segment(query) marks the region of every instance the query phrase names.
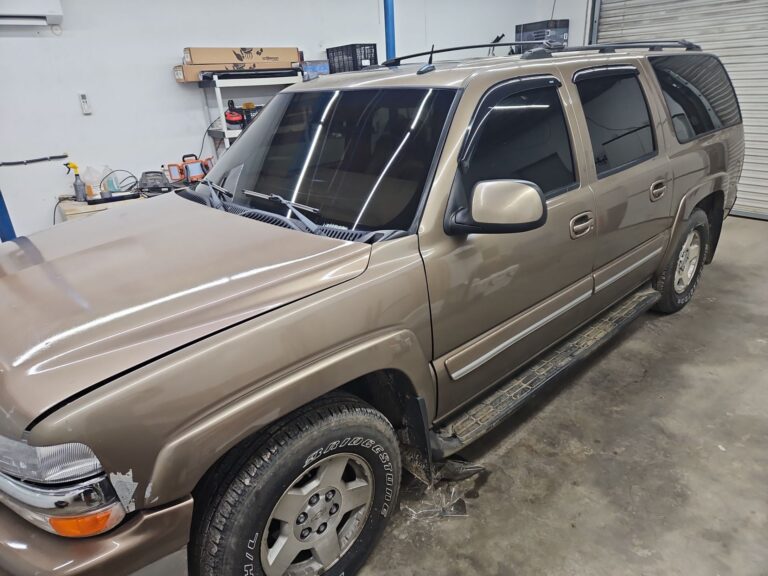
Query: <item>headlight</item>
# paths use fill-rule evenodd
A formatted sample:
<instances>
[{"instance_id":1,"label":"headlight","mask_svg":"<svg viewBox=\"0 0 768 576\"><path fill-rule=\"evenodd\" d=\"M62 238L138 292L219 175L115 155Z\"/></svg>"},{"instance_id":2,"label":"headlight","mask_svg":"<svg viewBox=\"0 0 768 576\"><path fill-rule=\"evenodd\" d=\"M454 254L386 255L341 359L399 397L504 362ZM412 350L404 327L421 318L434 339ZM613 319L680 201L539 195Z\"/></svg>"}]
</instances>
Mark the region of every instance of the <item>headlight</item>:
<instances>
[{"instance_id":1,"label":"headlight","mask_svg":"<svg viewBox=\"0 0 768 576\"><path fill-rule=\"evenodd\" d=\"M30 481L43 484L60 484L89 477L102 472L101 463L89 447L75 442L54 446L36 447L0 436L0 471L12 477L25 481Z\"/></svg>"},{"instance_id":2,"label":"headlight","mask_svg":"<svg viewBox=\"0 0 768 576\"><path fill-rule=\"evenodd\" d=\"M36 447L0 436L0 501L28 521L49 532L68 537L88 537L108 531L120 523L126 517L126 511L94 452L84 444L73 443L44 447Z\"/></svg>"},{"instance_id":3,"label":"headlight","mask_svg":"<svg viewBox=\"0 0 768 576\"><path fill-rule=\"evenodd\" d=\"M103 533L118 525L127 515L108 479L103 475L73 484L44 487L21 482L0 474L0 503L4 504L28 521L44 530L66 537L87 537Z\"/></svg>"}]
</instances>

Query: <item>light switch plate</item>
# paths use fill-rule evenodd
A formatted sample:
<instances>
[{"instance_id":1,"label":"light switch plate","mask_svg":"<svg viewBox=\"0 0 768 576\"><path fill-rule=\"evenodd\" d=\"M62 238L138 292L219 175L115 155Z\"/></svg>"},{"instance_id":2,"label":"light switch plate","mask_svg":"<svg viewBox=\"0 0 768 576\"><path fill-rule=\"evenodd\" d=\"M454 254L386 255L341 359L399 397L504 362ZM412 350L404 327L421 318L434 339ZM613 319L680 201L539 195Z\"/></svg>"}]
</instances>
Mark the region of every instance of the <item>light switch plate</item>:
<instances>
[{"instance_id":1,"label":"light switch plate","mask_svg":"<svg viewBox=\"0 0 768 576\"><path fill-rule=\"evenodd\" d=\"M86 93L81 93L78 95L83 116L84 115L88 115L92 114L91 106Z\"/></svg>"}]
</instances>

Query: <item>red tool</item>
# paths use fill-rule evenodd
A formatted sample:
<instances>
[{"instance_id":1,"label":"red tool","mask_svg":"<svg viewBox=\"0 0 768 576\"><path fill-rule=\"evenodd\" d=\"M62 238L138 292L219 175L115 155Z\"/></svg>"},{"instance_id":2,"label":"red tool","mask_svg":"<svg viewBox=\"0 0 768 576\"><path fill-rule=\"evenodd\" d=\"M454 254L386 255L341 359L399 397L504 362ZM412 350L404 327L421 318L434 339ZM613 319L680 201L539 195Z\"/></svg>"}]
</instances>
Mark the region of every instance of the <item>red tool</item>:
<instances>
[{"instance_id":1,"label":"red tool","mask_svg":"<svg viewBox=\"0 0 768 576\"><path fill-rule=\"evenodd\" d=\"M224 115L227 125L237 128L245 128L244 118L244 114L242 112L242 110L236 107L233 100L228 100L228 108Z\"/></svg>"}]
</instances>

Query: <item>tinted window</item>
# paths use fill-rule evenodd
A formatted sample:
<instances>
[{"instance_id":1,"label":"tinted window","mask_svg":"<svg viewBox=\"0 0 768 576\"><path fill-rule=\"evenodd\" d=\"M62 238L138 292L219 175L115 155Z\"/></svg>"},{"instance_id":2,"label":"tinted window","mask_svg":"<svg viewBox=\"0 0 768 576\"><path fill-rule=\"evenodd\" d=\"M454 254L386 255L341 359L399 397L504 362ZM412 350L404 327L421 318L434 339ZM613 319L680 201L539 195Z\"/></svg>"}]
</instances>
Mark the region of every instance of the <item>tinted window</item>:
<instances>
[{"instance_id":1,"label":"tinted window","mask_svg":"<svg viewBox=\"0 0 768 576\"><path fill-rule=\"evenodd\" d=\"M212 181L235 193L235 204L284 214L292 212L273 202L247 195L245 191L274 194L320 210L320 214L306 214L320 224L332 224L356 230L396 229L407 230L411 225L419 205L430 168L455 92L455 90L420 89L374 89L286 93L276 96L217 164L209 176Z\"/></svg>"},{"instance_id":2,"label":"tinted window","mask_svg":"<svg viewBox=\"0 0 768 576\"><path fill-rule=\"evenodd\" d=\"M653 57L651 61L664 95L677 138L682 143L702 134L740 123L741 118L737 101L732 85L721 63L715 57L706 55L677 55L675 56Z\"/></svg>"},{"instance_id":3,"label":"tinted window","mask_svg":"<svg viewBox=\"0 0 768 576\"><path fill-rule=\"evenodd\" d=\"M545 194L562 190L575 182L573 163L570 142L563 111L556 89L548 87L513 94L480 111L481 126L473 142L474 147L469 162L465 183L468 190L478 181L500 179L518 179L532 181L541 187Z\"/></svg>"},{"instance_id":4,"label":"tinted window","mask_svg":"<svg viewBox=\"0 0 768 576\"><path fill-rule=\"evenodd\" d=\"M583 79L577 83L579 93L586 119L598 176L648 157L655 152L655 144L647 105L638 80L636 76L599 76Z\"/></svg>"}]
</instances>

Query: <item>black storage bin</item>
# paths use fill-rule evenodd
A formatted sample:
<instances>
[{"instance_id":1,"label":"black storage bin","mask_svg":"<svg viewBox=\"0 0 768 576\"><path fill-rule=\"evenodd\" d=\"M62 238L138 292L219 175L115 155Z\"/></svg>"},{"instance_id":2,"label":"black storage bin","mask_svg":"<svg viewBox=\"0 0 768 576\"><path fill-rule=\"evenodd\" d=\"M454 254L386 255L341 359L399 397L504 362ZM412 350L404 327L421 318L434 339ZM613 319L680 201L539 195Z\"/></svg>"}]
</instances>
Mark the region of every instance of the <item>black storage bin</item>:
<instances>
[{"instance_id":1,"label":"black storage bin","mask_svg":"<svg viewBox=\"0 0 768 576\"><path fill-rule=\"evenodd\" d=\"M378 64L376 44L350 44L345 46L331 47L326 50L330 73L353 71L360 70L365 66Z\"/></svg>"}]
</instances>

